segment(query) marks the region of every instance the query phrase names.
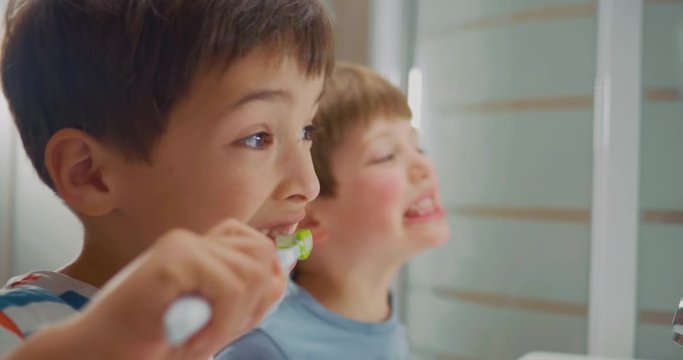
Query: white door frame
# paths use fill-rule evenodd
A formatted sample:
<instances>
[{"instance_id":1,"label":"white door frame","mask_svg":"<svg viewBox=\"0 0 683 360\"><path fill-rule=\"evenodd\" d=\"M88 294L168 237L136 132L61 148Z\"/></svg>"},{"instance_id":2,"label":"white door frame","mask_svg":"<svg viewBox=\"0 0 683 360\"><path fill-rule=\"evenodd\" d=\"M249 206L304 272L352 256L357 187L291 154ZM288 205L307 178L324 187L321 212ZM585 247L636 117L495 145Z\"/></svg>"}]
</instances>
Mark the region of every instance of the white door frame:
<instances>
[{"instance_id":1,"label":"white door frame","mask_svg":"<svg viewBox=\"0 0 683 360\"><path fill-rule=\"evenodd\" d=\"M591 236L588 342L588 352L592 355L618 357L634 357L637 319L637 269L638 245L640 153L642 30L643 0L600 0L598 14L598 51L594 115L592 227Z\"/></svg>"},{"instance_id":2,"label":"white door frame","mask_svg":"<svg viewBox=\"0 0 683 360\"><path fill-rule=\"evenodd\" d=\"M393 84L406 90L407 85L407 76L409 67L412 63L413 22L412 6L416 2L409 0L372 0L370 18L369 65L385 77Z\"/></svg>"}]
</instances>

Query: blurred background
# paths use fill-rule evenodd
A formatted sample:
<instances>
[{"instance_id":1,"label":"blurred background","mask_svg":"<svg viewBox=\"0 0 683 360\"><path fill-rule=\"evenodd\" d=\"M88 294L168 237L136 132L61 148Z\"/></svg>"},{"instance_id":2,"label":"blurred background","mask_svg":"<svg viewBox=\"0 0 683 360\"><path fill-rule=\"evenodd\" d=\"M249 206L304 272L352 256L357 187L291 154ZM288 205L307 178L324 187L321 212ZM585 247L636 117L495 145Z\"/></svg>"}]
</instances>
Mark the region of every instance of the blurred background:
<instances>
[{"instance_id":1,"label":"blurred background","mask_svg":"<svg viewBox=\"0 0 683 360\"><path fill-rule=\"evenodd\" d=\"M397 282L402 316L408 327L414 358L436 360L516 359L534 350L646 359L683 359L683 349L672 342L671 319L683 292L683 107L683 0L327 0L336 20L339 60L365 63L379 71L408 93L424 148L436 163L453 237L442 249L426 253L407 267ZM0 105L0 280L38 268L57 268L76 255L82 231L76 219L38 179L20 145L4 102Z\"/></svg>"}]
</instances>

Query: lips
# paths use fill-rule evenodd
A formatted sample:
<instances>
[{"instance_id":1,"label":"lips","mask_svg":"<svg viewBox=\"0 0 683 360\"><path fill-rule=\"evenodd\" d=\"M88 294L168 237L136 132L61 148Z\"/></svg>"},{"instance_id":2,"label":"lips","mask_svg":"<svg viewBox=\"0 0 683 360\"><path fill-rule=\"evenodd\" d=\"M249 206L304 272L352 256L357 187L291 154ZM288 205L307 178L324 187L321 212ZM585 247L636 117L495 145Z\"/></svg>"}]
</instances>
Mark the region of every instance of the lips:
<instances>
[{"instance_id":1,"label":"lips","mask_svg":"<svg viewBox=\"0 0 683 360\"><path fill-rule=\"evenodd\" d=\"M436 207L436 205L432 197L426 197L419 200L415 203L406 211L405 216L408 217L418 217L430 213L434 211Z\"/></svg>"},{"instance_id":2,"label":"lips","mask_svg":"<svg viewBox=\"0 0 683 360\"><path fill-rule=\"evenodd\" d=\"M299 222L303 220L305 216L304 212L300 213L300 214L278 221L273 222L267 225L256 227L259 231L273 240L282 235L291 235L297 230Z\"/></svg>"},{"instance_id":3,"label":"lips","mask_svg":"<svg viewBox=\"0 0 683 360\"><path fill-rule=\"evenodd\" d=\"M445 211L441 208L435 199L434 192L431 191L420 197L410 205L404 214L404 220L409 223L429 221L437 218L441 218L445 215Z\"/></svg>"}]
</instances>

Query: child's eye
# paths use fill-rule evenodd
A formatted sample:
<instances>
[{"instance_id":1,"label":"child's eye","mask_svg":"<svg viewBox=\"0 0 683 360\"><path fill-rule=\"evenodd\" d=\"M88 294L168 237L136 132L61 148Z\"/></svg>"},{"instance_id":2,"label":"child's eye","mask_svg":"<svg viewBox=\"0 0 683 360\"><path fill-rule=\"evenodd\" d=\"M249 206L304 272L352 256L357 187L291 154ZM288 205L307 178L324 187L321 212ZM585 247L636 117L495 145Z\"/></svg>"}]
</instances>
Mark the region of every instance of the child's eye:
<instances>
[{"instance_id":1,"label":"child's eye","mask_svg":"<svg viewBox=\"0 0 683 360\"><path fill-rule=\"evenodd\" d=\"M373 164L378 164L390 162L394 160L395 159L395 155L396 154L392 153L385 156L371 160L370 162L371 166Z\"/></svg>"},{"instance_id":2,"label":"child's eye","mask_svg":"<svg viewBox=\"0 0 683 360\"><path fill-rule=\"evenodd\" d=\"M260 150L273 143L273 136L266 132L261 132L259 133L253 134L238 140L239 144L252 149Z\"/></svg>"},{"instance_id":3,"label":"child's eye","mask_svg":"<svg viewBox=\"0 0 683 360\"><path fill-rule=\"evenodd\" d=\"M419 154L420 154L424 155L426 152L423 148L419 147L417 148L416 149Z\"/></svg>"},{"instance_id":4,"label":"child's eye","mask_svg":"<svg viewBox=\"0 0 683 360\"><path fill-rule=\"evenodd\" d=\"M308 141L312 141L314 139L316 132L317 134L318 129L315 125L310 125L303 128L302 131L301 135L301 139Z\"/></svg>"}]
</instances>

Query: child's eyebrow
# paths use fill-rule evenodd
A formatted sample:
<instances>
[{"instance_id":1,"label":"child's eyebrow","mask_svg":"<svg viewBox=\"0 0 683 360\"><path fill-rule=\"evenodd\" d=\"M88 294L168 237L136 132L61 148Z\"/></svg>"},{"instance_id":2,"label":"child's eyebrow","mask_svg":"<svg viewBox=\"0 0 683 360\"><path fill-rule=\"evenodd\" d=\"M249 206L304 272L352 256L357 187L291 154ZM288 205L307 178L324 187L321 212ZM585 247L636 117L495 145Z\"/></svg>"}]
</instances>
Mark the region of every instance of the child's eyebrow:
<instances>
[{"instance_id":1,"label":"child's eyebrow","mask_svg":"<svg viewBox=\"0 0 683 360\"><path fill-rule=\"evenodd\" d=\"M241 107L249 103L257 101L276 102L287 102L292 103L294 96L290 91L278 89L279 90L269 89L260 89L258 90L252 91L243 96L232 105L229 107L233 109Z\"/></svg>"}]
</instances>

